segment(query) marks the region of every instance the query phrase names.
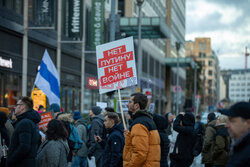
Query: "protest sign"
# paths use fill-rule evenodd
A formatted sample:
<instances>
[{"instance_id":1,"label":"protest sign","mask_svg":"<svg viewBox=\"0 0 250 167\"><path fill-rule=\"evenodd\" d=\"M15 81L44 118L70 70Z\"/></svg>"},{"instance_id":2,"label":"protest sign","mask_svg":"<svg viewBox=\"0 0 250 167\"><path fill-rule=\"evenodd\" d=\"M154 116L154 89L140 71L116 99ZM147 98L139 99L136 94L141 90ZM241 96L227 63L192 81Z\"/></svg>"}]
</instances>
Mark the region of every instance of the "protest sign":
<instances>
[{"instance_id":1,"label":"protest sign","mask_svg":"<svg viewBox=\"0 0 250 167\"><path fill-rule=\"evenodd\" d=\"M49 121L53 119L51 112L45 112L40 114L41 117L41 121L39 123L39 129L42 129L43 127L47 127L47 125L49 122Z\"/></svg>"},{"instance_id":2,"label":"protest sign","mask_svg":"<svg viewBox=\"0 0 250 167\"><path fill-rule=\"evenodd\" d=\"M99 87L99 93L101 94L115 90L131 86L137 84L137 79L135 61L134 50L133 37L130 37L115 41L101 45L96 46L97 60L98 77Z\"/></svg>"}]
</instances>

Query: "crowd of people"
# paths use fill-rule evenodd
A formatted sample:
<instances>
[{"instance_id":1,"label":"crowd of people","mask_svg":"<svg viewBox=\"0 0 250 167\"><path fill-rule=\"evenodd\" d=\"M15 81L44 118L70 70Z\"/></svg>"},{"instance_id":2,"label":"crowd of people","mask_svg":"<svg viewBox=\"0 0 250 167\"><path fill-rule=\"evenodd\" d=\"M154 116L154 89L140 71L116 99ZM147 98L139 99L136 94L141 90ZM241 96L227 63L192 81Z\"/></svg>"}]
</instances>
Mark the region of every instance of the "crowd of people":
<instances>
[{"instance_id":1,"label":"crowd of people","mask_svg":"<svg viewBox=\"0 0 250 167\"><path fill-rule=\"evenodd\" d=\"M188 112L181 112L176 117L171 113L166 113L164 116L156 113L152 114L146 110L148 105L148 99L144 94L138 93L132 94L127 105L129 111L126 117L126 127L124 127L120 113L116 113L113 108L106 108L105 112L98 106L91 107L89 111L89 116L90 120L82 116L81 112L75 110L72 114L62 112L59 105L53 103L48 110L54 115L46 127L39 129L38 124L41 120L40 114L44 112L44 107L40 106L38 111L33 110L33 102L31 98L27 97L21 97L17 102L13 111L8 113L8 108L0 107L0 167L17 167L88 167L86 166L106 167L189 167L198 155L202 156L201 163L208 167L245 167L250 166L250 102L239 102L227 109L223 109L218 117L212 112L208 114L206 126L201 121L201 116ZM178 133L173 149L170 149L170 141L169 137L174 131Z\"/></svg>"}]
</instances>

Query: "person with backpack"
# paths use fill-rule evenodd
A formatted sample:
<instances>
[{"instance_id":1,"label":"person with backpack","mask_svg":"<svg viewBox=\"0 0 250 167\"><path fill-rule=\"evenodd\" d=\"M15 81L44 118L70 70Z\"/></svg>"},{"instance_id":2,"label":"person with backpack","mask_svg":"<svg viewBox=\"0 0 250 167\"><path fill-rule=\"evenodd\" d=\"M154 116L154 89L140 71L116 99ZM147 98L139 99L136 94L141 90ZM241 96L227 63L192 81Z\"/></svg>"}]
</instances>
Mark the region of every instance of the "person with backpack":
<instances>
[{"instance_id":1,"label":"person with backpack","mask_svg":"<svg viewBox=\"0 0 250 167\"><path fill-rule=\"evenodd\" d=\"M101 144L99 143L95 140L95 136L99 136L103 141L105 139L106 135L104 123L104 117L101 113L102 109L98 106L94 106L90 108L89 115L91 120L91 124L89 132L88 141L88 157L90 160L93 156L95 157L96 167L101 167L102 165L102 159L104 150Z\"/></svg>"},{"instance_id":2,"label":"person with backpack","mask_svg":"<svg viewBox=\"0 0 250 167\"><path fill-rule=\"evenodd\" d=\"M173 124L173 129L178 133L173 152L170 155L171 163L171 167L188 167L192 164L194 157L193 153L194 139L194 129L195 119L193 114L189 112L183 113L185 112L181 112L176 118Z\"/></svg>"},{"instance_id":3,"label":"person with backpack","mask_svg":"<svg viewBox=\"0 0 250 167\"><path fill-rule=\"evenodd\" d=\"M229 121L228 117L224 115L220 115L217 119L215 128L216 130L216 132L213 138L212 149L212 157L213 161L212 163L213 167L223 167L225 166L228 159L229 148L230 142L230 138L227 130L225 126L228 121Z\"/></svg>"},{"instance_id":4,"label":"person with backpack","mask_svg":"<svg viewBox=\"0 0 250 167\"><path fill-rule=\"evenodd\" d=\"M73 124L74 121L71 115L71 114L66 113L62 113L57 115L57 119L62 121L68 133L69 134L67 139L70 150L68 156L68 163L70 164L72 161L73 154L79 150L82 146L83 141L81 139L77 131L77 130Z\"/></svg>"},{"instance_id":5,"label":"person with backpack","mask_svg":"<svg viewBox=\"0 0 250 167\"><path fill-rule=\"evenodd\" d=\"M206 165L204 166L207 167L212 167L212 144L213 138L216 132L215 127L216 121L216 117L214 113L209 113L207 117L207 121L208 123L205 130L204 140L203 144L202 153L202 164Z\"/></svg>"},{"instance_id":6,"label":"person with backpack","mask_svg":"<svg viewBox=\"0 0 250 167\"><path fill-rule=\"evenodd\" d=\"M75 122L75 125L77 129L77 131L80 137L83 142L82 146L78 151L77 150L73 156L72 161L72 167L87 167L87 155L88 151L87 144L87 140L88 136L87 131L87 124L85 119L83 118L82 117L80 112L76 110L73 115L73 118Z\"/></svg>"}]
</instances>

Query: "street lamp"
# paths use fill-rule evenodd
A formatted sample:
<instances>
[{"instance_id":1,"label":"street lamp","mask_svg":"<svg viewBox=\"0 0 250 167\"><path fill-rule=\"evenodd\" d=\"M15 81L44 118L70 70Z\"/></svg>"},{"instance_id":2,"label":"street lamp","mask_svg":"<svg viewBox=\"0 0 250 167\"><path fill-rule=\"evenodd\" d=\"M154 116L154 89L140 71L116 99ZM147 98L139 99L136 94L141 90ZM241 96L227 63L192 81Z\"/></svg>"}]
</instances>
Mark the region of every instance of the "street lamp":
<instances>
[{"instance_id":1,"label":"street lamp","mask_svg":"<svg viewBox=\"0 0 250 167\"><path fill-rule=\"evenodd\" d=\"M141 83L140 79L142 74L142 55L141 40L141 9L142 5L144 2L144 0L137 0L137 5L139 10L138 19L138 53L137 51L138 55L138 84L141 89Z\"/></svg>"},{"instance_id":2,"label":"street lamp","mask_svg":"<svg viewBox=\"0 0 250 167\"><path fill-rule=\"evenodd\" d=\"M177 76L176 83L177 81L176 85L177 87L176 98L176 115L180 114L179 113L179 88L180 90L179 81L179 52L181 45L181 43L179 42L174 43L176 44L177 58L177 70L176 74L177 72Z\"/></svg>"}]
</instances>

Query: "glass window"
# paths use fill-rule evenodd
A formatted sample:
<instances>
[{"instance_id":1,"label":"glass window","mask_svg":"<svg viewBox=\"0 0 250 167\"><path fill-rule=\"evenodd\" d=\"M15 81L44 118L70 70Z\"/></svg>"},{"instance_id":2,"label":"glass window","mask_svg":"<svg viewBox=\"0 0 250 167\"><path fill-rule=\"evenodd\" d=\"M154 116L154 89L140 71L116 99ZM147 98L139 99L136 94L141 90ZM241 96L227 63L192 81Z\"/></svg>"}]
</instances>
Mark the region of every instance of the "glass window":
<instances>
[{"instance_id":1,"label":"glass window","mask_svg":"<svg viewBox=\"0 0 250 167\"><path fill-rule=\"evenodd\" d=\"M209 66L213 66L213 62L211 61L209 61Z\"/></svg>"},{"instance_id":2,"label":"glass window","mask_svg":"<svg viewBox=\"0 0 250 167\"><path fill-rule=\"evenodd\" d=\"M208 73L211 77L213 75L213 71L211 70L209 70Z\"/></svg>"}]
</instances>

